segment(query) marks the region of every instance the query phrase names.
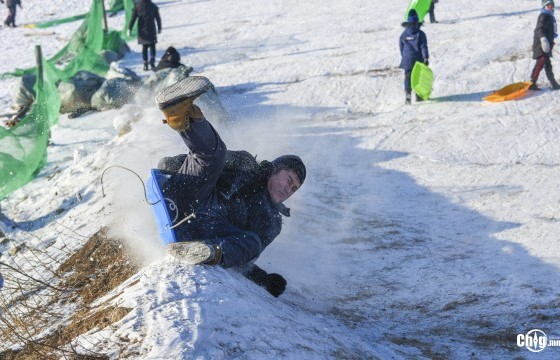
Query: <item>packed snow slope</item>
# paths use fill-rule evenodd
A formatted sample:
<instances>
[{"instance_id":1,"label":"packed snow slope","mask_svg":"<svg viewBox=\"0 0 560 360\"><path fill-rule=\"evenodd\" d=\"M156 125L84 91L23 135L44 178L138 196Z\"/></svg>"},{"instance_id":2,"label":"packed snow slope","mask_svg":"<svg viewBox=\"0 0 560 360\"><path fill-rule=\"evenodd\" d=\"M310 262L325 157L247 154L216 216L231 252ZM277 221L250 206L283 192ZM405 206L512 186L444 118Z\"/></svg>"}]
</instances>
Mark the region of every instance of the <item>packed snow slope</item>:
<instances>
[{"instance_id":1,"label":"packed snow slope","mask_svg":"<svg viewBox=\"0 0 560 360\"><path fill-rule=\"evenodd\" d=\"M2 202L2 214L11 220L10 237L31 247L60 242L68 228L87 237L106 225L116 237L124 238L147 260L139 273L101 300L134 310L109 328L93 330L75 340L76 347L104 353L114 358L173 359L260 358L371 358L392 359L451 358L455 359L560 358L560 348L550 346L537 354L517 345L517 335L539 328L551 338L560 338L560 195L559 93L550 91L543 72L540 83L544 90L511 102L485 103L480 98L512 82L527 81L534 62L530 48L541 1L440 1L436 6L437 24L425 24L435 82L431 101L405 106L398 42L407 1L324 0L157 1L164 26L157 45L158 57L173 44L196 75L207 76L216 87L223 109L201 102L209 120L216 124L230 149L246 149L262 160L288 153L300 154L309 172L303 188L285 203L292 211L281 234L256 262L265 270L282 274L289 284L284 295L276 299L235 272L218 268L184 266L164 257L139 180L125 170L109 169L104 178L106 197L101 196L100 174L110 165L125 165L145 178L161 157L185 152L179 137L160 121L161 116L150 95L120 109L62 121L53 130L48 163L35 180ZM69 23L48 30L2 29L0 72L33 65L33 45L41 44L47 57L58 51L78 24ZM52 19L48 14L86 11L89 3L46 0L26 5L18 14L19 24ZM132 52L120 62L141 74L140 46L131 41ZM15 78L1 81L0 106L8 109ZM121 28L123 16L110 17L110 26ZM120 137L117 129L128 122L133 130ZM560 74L557 49L552 64Z\"/></svg>"}]
</instances>

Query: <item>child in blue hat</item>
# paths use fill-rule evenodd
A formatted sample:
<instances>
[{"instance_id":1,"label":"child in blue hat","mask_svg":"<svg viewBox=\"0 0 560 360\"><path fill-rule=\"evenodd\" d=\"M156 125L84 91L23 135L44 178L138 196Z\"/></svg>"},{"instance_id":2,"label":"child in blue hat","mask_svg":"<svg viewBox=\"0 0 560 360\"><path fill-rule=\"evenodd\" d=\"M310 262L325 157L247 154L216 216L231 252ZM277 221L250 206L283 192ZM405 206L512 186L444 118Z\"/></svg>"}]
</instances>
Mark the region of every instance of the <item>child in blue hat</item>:
<instances>
[{"instance_id":1,"label":"child in blue hat","mask_svg":"<svg viewBox=\"0 0 560 360\"><path fill-rule=\"evenodd\" d=\"M405 29L400 37L399 44L401 56L401 61L399 67L404 70L405 74L404 86L406 95L405 104L411 104L411 99L412 88L411 85L411 73L416 61L422 62L428 65L429 54L427 38L425 34L420 28L422 24L419 20L417 12L413 9L409 11L407 21L402 23L402 25ZM421 101L421 98L417 94L416 101Z\"/></svg>"}]
</instances>

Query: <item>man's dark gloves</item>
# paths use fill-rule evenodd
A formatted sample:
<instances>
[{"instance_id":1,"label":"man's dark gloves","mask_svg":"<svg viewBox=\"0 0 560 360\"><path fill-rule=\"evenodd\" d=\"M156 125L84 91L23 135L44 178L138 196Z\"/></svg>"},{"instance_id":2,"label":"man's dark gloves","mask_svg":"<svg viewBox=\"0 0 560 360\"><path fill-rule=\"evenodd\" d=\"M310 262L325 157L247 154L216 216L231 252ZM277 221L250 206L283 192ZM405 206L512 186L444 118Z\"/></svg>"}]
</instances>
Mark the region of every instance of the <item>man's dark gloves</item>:
<instances>
[{"instance_id":1,"label":"man's dark gloves","mask_svg":"<svg viewBox=\"0 0 560 360\"><path fill-rule=\"evenodd\" d=\"M275 297L278 297L285 291L287 283L285 279L279 274L273 273L268 274L268 273L259 267L253 264L253 268L245 274L246 277L258 285L263 287L271 294Z\"/></svg>"},{"instance_id":2,"label":"man's dark gloves","mask_svg":"<svg viewBox=\"0 0 560 360\"><path fill-rule=\"evenodd\" d=\"M429 66L429 61L427 57L424 61L424 64L427 66Z\"/></svg>"}]
</instances>

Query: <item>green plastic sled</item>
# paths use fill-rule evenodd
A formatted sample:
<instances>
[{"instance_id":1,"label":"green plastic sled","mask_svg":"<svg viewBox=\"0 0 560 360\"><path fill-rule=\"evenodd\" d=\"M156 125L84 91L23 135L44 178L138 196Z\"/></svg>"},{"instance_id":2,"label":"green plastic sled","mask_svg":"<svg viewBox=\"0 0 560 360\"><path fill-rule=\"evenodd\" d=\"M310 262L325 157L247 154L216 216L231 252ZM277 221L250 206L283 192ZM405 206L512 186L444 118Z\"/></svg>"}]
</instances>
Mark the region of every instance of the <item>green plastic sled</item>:
<instances>
[{"instance_id":1,"label":"green plastic sled","mask_svg":"<svg viewBox=\"0 0 560 360\"><path fill-rule=\"evenodd\" d=\"M426 65L420 62L416 62L412 71L411 76L411 85L414 92L424 100L428 100L431 94L433 85L434 77L432 70Z\"/></svg>"},{"instance_id":2,"label":"green plastic sled","mask_svg":"<svg viewBox=\"0 0 560 360\"><path fill-rule=\"evenodd\" d=\"M423 22L425 15L428 13L432 0L411 0L409 5L405 13L404 19L407 21L409 12L411 9L415 9L417 13L419 18L419 22Z\"/></svg>"}]
</instances>

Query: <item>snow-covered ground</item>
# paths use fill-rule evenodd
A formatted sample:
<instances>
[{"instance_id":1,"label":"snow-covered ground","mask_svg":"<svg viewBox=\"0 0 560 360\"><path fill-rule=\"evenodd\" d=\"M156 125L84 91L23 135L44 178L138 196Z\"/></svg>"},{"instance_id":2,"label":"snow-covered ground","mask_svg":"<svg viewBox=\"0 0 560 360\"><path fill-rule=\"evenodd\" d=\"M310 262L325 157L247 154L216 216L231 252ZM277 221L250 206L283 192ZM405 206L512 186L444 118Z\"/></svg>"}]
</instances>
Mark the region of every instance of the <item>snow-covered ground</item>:
<instances>
[{"instance_id":1,"label":"snow-covered ground","mask_svg":"<svg viewBox=\"0 0 560 360\"><path fill-rule=\"evenodd\" d=\"M177 1L158 1L164 27L158 43L158 59L171 44L181 52L183 62L214 83L225 109L234 120L226 127L214 118L229 149L245 149L265 160L287 153L300 154L309 172L303 188L285 203L293 210L281 234L257 261L265 270L282 274L289 283L286 291L278 300L234 272L218 268L184 266L164 257L140 182L130 173L111 168L104 176L106 197L102 197L100 175L109 165L123 165L146 177L159 158L183 152L179 137L160 122L161 115L150 98L113 110L73 119L65 117L53 128L48 163L36 179L1 202L2 226L14 243L43 248L53 244L78 249L84 241L73 240L71 233L87 238L106 225L114 236L124 238L146 261L139 272L97 303L133 308L124 318L104 329L95 329L75 340L76 348L105 353L114 358L173 359L210 358L352 358L559 359L560 347L549 346L537 354L517 345L518 335L540 328L552 339L560 339L560 193L559 93L550 91L543 71L540 83L545 89L514 102L485 103L481 97L512 82L527 81L534 62L531 57L532 36L541 1L441 1L435 6L439 24L425 24L435 79L432 101L405 106L398 42L407 1L323 0ZM1 28L0 73L34 65L33 45L40 44L47 57L57 53L80 23L74 22L47 29ZM17 17L20 25L88 11L89 1L27 1ZM8 112L16 79L5 79L0 84L0 113ZM142 75L139 45L131 41L132 52L120 62ZM25 251L11 259L4 243L0 260L24 263ZM122 29L123 14L109 18L110 27ZM132 132L119 137L116 126L131 122ZM556 48L552 66L560 74L559 53Z\"/></svg>"}]
</instances>

